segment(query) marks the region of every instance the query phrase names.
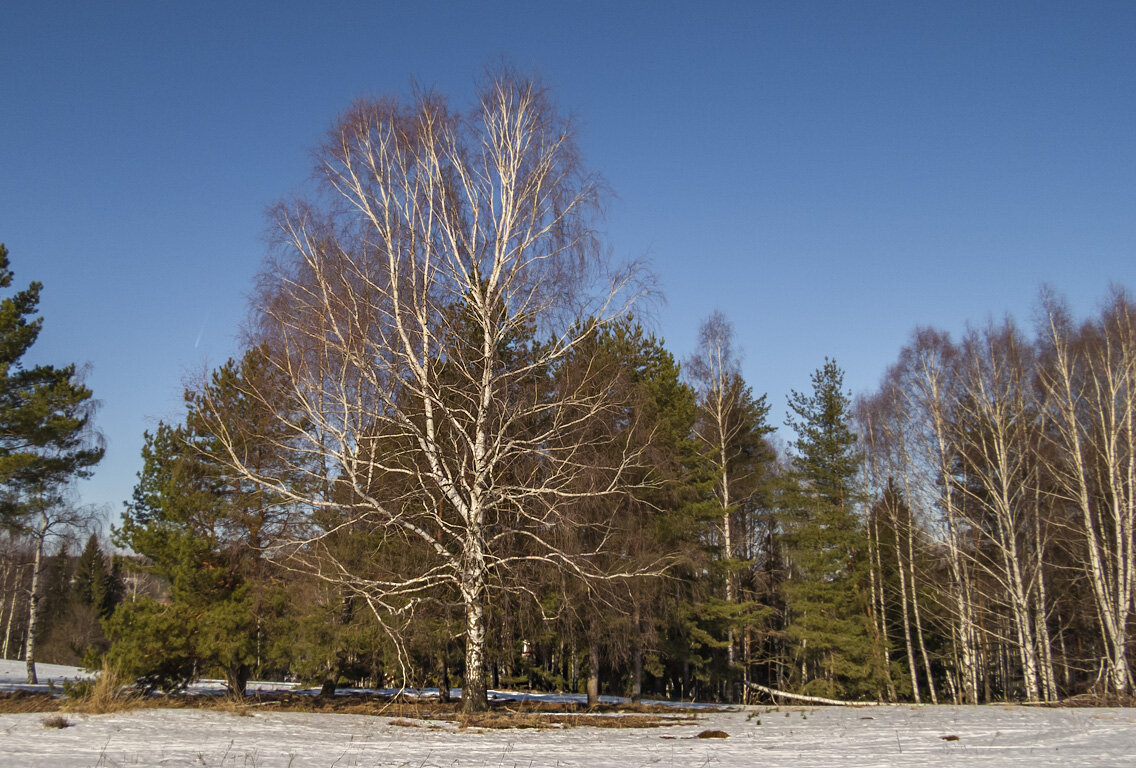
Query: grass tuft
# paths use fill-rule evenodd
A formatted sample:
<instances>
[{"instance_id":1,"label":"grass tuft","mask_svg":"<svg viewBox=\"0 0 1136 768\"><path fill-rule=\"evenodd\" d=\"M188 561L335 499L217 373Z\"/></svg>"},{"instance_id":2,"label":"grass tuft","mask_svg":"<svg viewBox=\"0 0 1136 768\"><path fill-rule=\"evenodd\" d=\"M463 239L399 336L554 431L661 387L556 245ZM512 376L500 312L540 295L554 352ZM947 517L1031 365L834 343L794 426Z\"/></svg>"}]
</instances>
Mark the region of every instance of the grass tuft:
<instances>
[{"instance_id":1,"label":"grass tuft","mask_svg":"<svg viewBox=\"0 0 1136 768\"><path fill-rule=\"evenodd\" d=\"M132 688L129 681L115 668L105 661L102 669L94 679L70 685L67 694L69 700L63 706L64 711L92 714L103 714L133 710L146 706L147 702L141 694Z\"/></svg>"},{"instance_id":2,"label":"grass tuft","mask_svg":"<svg viewBox=\"0 0 1136 768\"><path fill-rule=\"evenodd\" d=\"M226 712L239 717L252 717L252 703L247 697L234 694L230 692L222 697L215 699L211 708L220 711Z\"/></svg>"},{"instance_id":3,"label":"grass tuft","mask_svg":"<svg viewBox=\"0 0 1136 768\"><path fill-rule=\"evenodd\" d=\"M63 729L71 726L72 724L66 717L56 714L47 717L43 719L42 724L45 729Z\"/></svg>"}]
</instances>

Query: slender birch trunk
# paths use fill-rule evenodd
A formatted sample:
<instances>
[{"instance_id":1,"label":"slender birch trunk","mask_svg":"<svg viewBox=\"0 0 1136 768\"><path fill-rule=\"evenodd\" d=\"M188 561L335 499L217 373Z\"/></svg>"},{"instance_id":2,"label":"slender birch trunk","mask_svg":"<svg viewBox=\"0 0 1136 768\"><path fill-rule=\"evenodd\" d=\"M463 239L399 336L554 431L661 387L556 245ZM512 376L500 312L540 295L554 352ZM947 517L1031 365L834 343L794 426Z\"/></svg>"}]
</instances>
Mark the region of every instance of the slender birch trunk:
<instances>
[{"instance_id":1,"label":"slender birch trunk","mask_svg":"<svg viewBox=\"0 0 1136 768\"><path fill-rule=\"evenodd\" d=\"M19 580L18 568L11 559L6 559L4 564L3 587L2 602L0 602L0 624L4 623L5 616L10 616L14 610L18 592ZM3 653L0 658L7 658L7 639L3 645Z\"/></svg>"},{"instance_id":2,"label":"slender birch trunk","mask_svg":"<svg viewBox=\"0 0 1136 768\"><path fill-rule=\"evenodd\" d=\"M893 515L893 530L895 550L897 559L897 574L899 579L902 617L907 662L912 684L913 697L916 703L921 703L918 668L916 663L912 637L905 565L899 527L898 515Z\"/></svg>"},{"instance_id":3,"label":"slender birch trunk","mask_svg":"<svg viewBox=\"0 0 1136 768\"><path fill-rule=\"evenodd\" d=\"M883 656L886 683L889 699L894 702L898 698L891 672L889 641L886 622L884 585L881 550L881 545L878 528L878 521L876 515L871 515L871 522L869 532L870 589L872 594L873 622L875 626L878 646Z\"/></svg>"},{"instance_id":4,"label":"slender birch trunk","mask_svg":"<svg viewBox=\"0 0 1136 768\"><path fill-rule=\"evenodd\" d=\"M34 556L32 566L32 576L29 594L28 623L25 647L25 657L27 677L27 684L34 685L38 683L35 660L36 646L36 633L40 602L41 598L39 592L43 566L43 554L49 523L48 515L41 510L40 515L41 522L37 533L34 537Z\"/></svg>"}]
</instances>

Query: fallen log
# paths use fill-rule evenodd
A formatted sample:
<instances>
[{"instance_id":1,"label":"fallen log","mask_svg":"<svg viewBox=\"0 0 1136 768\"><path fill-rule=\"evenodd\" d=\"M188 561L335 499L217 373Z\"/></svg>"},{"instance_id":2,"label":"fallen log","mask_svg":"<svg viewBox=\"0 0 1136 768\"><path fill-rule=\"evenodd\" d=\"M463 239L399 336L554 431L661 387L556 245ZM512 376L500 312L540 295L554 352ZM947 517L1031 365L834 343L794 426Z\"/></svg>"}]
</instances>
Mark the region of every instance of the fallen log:
<instances>
[{"instance_id":1,"label":"fallen log","mask_svg":"<svg viewBox=\"0 0 1136 768\"><path fill-rule=\"evenodd\" d=\"M779 697L790 700L822 705L855 707L872 706L880 706L879 702L848 701L790 693L771 688L751 682L745 680L745 685L750 688L767 694L774 698Z\"/></svg>"}]
</instances>

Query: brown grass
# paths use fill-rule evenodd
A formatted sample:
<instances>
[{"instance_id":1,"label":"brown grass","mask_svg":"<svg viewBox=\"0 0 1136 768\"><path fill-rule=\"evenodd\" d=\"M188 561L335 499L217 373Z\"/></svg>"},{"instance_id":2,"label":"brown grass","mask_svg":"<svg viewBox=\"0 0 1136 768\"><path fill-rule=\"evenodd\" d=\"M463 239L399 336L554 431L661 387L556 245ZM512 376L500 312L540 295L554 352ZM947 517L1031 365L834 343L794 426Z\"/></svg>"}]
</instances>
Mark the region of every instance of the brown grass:
<instances>
[{"instance_id":1,"label":"brown grass","mask_svg":"<svg viewBox=\"0 0 1136 768\"><path fill-rule=\"evenodd\" d=\"M389 725L399 727L413 727L417 728L423 726L423 722L398 718L389 722Z\"/></svg>"},{"instance_id":2,"label":"brown grass","mask_svg":"<svg viewBox=\"0 0 1136 768\"><path fill-rule=\"evenodd\" d=\"M61 708L65 711L92 714L105 714L132 710L153 705L148 699L130 687L130 682L116 669L104 662L102 670L93 680L87 681L73 688L74 694Z\"/></svg>"},{"instance_id":3,"label":"brown grass","mask_svg":"<svg viewBox=\"0 0 1136 768\"><path fill-rule=\"evenodd\" d=\"M33 692L21 690L0 693L0 714L36 713L45 712L54 712L60 710L60 702L49 693Z\"/></svg>"},{"instance_id":4,"label":"brown grass","mask_svg":"<svg viewBox=\"0 0 1136 768\"><path fill-rule=\"evenodd\" d=\"M43 719L42 724L45 729L62 729L71 726L72 724L66 717L56 714L47 717Z\"/></svg>"},{"instance_id":5,"label":"brown grass","mask_svg":"<svg viewBox=\"0 0 1136 768\"><path fill-rule=\"evenodd\" d=\"M1056 702L1042 702L1031 704L1038 707L1083 708L1136 707L1136 696L1128 695L1120 695L1113 693L1087 693L1067 698Z\"/></svg>"},{"instance_id":6,"label":"brown grass","mask_svg":"<svg viewBox=\"0 0 1136 768\"><path fill-rule=\"evenodd\" d=\"M490 712L463 714L460 701L442 703L435 699L420 699L357 694L321 697L288 692L252 695L242 699L225 696L176 696L160 697L157 706L177 708L184 707L225 711L244 716L260 710L347 714L393 718L390 724L401 727L436 727L440 723L452 723L463 729L550 729L588 726L602 728L647 728L686 724L697 720L690 710L662 705L603 706L590 711L582 704L562 704L542 702L492 702Z\"/></svg>"},{"instance_id":7,"label":"brown grass","mask_svg":"<svg viewBox=\"0 0 1136 768\"><path fill-rule=\"evenodd\" d=\"M249 716L257 711L285 711L348 714L388 717L394 726L437 728L448 722L462 729L552 729L582 727L609 728L654 728L693 723L697 720L693 710L663 705L604 705L589 711L585 704L537 702L491 702L490 712L463 714L460 701L442 703L437 700L355 694L321 697L289 692L257 694L246 697L183 694L145 697L132 690L120 674L108 666L94 679L72 687L69 700L63 702L47 693L20 691L0 694L0 713L65 712L100 714L143 708L193 708L228 712L237 716Z\"/></svg>"}]
</instances>

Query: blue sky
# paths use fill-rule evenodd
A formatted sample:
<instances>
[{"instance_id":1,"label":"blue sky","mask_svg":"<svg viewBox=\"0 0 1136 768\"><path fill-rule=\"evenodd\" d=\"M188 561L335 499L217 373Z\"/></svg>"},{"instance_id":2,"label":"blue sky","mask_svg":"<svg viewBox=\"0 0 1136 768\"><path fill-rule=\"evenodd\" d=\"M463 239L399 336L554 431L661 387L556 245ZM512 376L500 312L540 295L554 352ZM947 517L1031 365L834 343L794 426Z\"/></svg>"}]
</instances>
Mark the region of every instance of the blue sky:
<instances>
[{"instance_id":1,"label":"blue sky","mask_svg":"<svg viewBox=\"0 0 1136 768\"><path fill-rule=\"evenodd\" d=\"M666 296L652 323L678 358L690 353L700 321L717 308L732 318L745 353L743 371L756 392L768 392L779 425L789 389L804 389L825 355L836 357L856 393L872 389L917 324L954 330L1011 312L1026 325L1042 282L1064 292L1081 315L1093 311L1111 283L1136 286L1136 3L900 2L226 2L16 2L6 4L0 31L0 238L9 247L17 285L42 280L44 328L32 362L88 363L109 451L95 478L79 486L80 496L116 519L139 470L142 433L162 419L180 420L182 383L236 353L249 292L264 255L265 209L279 198L300 191L309 175L310 149L356 97L407 92L414 81L469 103L477 73L499 59L542 76L563 108L578 115L585 158L615 190L604 227L616 255L650 260Z\"/></svg>"}]
</instances>

